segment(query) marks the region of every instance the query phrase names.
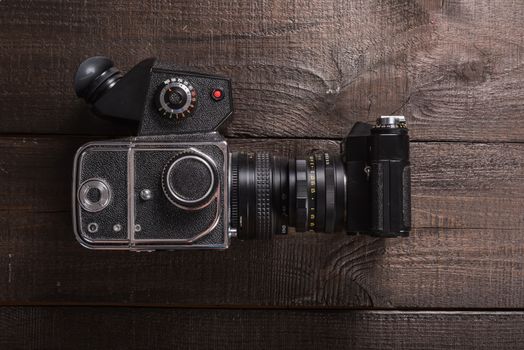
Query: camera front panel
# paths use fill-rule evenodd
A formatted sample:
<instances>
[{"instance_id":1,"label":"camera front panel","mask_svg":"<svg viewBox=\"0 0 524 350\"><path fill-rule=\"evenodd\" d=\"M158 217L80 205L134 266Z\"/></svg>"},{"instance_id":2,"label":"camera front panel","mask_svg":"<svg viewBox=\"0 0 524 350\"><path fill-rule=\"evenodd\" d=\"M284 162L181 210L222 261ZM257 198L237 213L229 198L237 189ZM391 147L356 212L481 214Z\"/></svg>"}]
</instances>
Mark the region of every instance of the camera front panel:
<instances>
[{"instance_id":1,"label":"camera front panel","mask_svg":"<svg viewBox=\"0 0 524 350\"><path fill-rule=\"evenodd\" d=\"M226 142L181 143L138 140L126 142L96 142L85 145L77 153L75 164L73 199L76 238L86 247L96 249L118 249L141 250L208 248L224 249L228 247L227 217L227 182L225 176L228 163Z\"/></svg>"},{"instance_id":2,"label":"camera front panel","mask_svg":"<svg viewBox=\"0 0 524 350\"><path fill-rule=\"evenodd\" d=\"M128 226L128 213L126 204L128 195L128 177L127 148L114 145L103 145L97 146L93 144L82 152L77 159L76 165L77 175L73 190L74 201L73 206L76 210L78 226L76 228L78 236L82 238L88 244L102 242L118 245L123 245L128 238L127 230Z\"/></svg>"}]
</instances>

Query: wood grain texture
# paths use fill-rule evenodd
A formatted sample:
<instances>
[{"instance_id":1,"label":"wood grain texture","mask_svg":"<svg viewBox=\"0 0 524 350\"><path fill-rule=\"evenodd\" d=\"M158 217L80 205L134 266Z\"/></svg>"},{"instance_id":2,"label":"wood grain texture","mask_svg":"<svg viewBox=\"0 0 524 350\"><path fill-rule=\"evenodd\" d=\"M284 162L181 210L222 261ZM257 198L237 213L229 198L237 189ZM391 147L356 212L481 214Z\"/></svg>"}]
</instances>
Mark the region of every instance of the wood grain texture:
<instances>
[{"instance_id":1,"label":"wood grain texture","mask_svg":"<svg viewBox=\"0 0 524 350\"><path fill-rule=\"evenodd\" d=\"M0 309L0 346L4 348L103 349L171 349L175 348L240 349L423 349L431 350L440 349L520 349L524 340L524 316L522 312L424 312L312 311L258 310L196 310L180 309L65 307L5 307Z\"/></svg>"},{"instance_id":2,"label":"wood grain texture","mask_svg":"<svg viewBox=\"0 0 524 350\"><path fill-rule=\"evenodd\" d=\"M524 292L523 256L524 252L524 239L521 232L512 230L472 229L440 230L436 229L416 229L408 239L387 240L365 237L352 237L341 235L294 234L267 242L235 241L228 250L221 252L164 252L146 253L91 251L84 249L74 240L69 223L70 215L65 213L34 213L30 215L12 211L11 218L1 217L0 222L10 230L2 232L0 243L0 305L45 304L148 305L180 307L188 306L259 307L330 307L345 308L364 307L393 308L523 308Z\"/></svg>"},{"instance_id":3,"label":"wood grain texture","mask_svg":"<svg viewBox=\"0 0 524 350\"><path fill-rule=\"evenodd\" d=\"M347 1L324 0L287 2L273 1L136 1L55 1L24 2L5 0L0 3L0 99L0 133L102 134L129 133L116 124L89 117L85 105L73 96L72 78L77 65L88 56L99 54L110 55L121 69L128 69L140 59L150 56L230 76L233 80L236 112L227 131L228 136L264 136L340 138L347 132L351 124L358 120L371 121L380 114L405 113L409 120L415 140L524 141L522 117L524 113L524 67L522 63L524 2L520 1L464 0L460 1L420 0L400 0Z\"/></svg>"}]
</instances>

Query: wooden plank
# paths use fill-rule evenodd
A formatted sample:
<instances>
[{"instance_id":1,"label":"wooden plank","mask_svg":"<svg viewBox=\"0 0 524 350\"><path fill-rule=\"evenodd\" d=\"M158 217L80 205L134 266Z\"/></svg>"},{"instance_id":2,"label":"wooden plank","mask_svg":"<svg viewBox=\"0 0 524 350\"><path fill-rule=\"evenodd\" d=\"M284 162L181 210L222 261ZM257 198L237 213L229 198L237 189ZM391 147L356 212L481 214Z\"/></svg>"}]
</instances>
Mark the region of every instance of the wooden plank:
<instances>
[{"instance_id":1,"label":"wooden plank","mask_svg":"<svg viewBox=\"0 0 524 350\"><path fill-rule=\"evenodd\" d=\"M524 144L494 144L438 143L412 143L411 159L413 166L412 194L413 198L413 222L415 227L468 228L489 228L522 229L524 225L524 214L520 209L524 204L524 184L521 180L524 175L523 157ZM70 184L74 152L83 143L88 141L84 138L14 137L0 138L0 191L4 194L0 199L0 210L9 211L22 210L37 211L69 211L71 194ZM314 149L323 149L336 154L339 150L337 142L326 140L294 140L278 139L261 140L236 139L230 140L232 150L268 151L286 156L302 156Z\"/></svg>"},{"instance_id":2,"label":"wooden plank","mask_svg":"<svg viewBox=\"0 0 524 350\"><path fill-rule=\"evenodd\" d=\"M387 240L368 237L351 237L341 234L293 234L267 242L255 241L235 241L227 251L164 252L146 253L92 251L84 249L75 241L70 225L70 215L66 213L28 213L13 211L0 216L0 304L9 305L42 303L53 304L104 304L193 306L262 307L308 307L449 308L524 308L524 269L522 257L524 253L524 238L522 231L485 229L458 229L452 230L418 229L408 238Z\"/></svg>"},{"instance_id":3,"label":"wooden plank","mask_svg":"<svg viewBox=\"0 0 524 350\"><path fill-rule=\"evenodd\" d=\"M85 57L96 54L110 55L124 71L143 58L154 55L168 61L230 76L233 80L236 113L227 131L228 136L267 136L340 138L347 132L351 124L358 120L371 121L380 114L404 113L408 116L415 140L524 141L524 127L521 120L524 111L524 67L521 62L524 33L521 19L524 12L524 2L499 0L423 1L368 1L302 0L291 3L233 3L227 0L210 3L202 1L186 6L172 6L166 1L112 1L100 6L97 2L48 0L35 2L0 1L1 46L0 63L0 133L105 134L126 134L130 131L110 122L90 117L85 105L73 96L72 77L77 66Z\"/></svg>"},{"instance_id":4,"label":"wooden plank","mask_svg":"<svg viewBox=\"0 0 524 350\"><path fill-rule=\"evenodd\" d=\"M237 310L218 310L78 307L5 307L0 309L0 347L7 348L140 349L144 348L165 349L179 348L232 349L378 349L521 349L524 341L524 316L522 312L419 312L333 311Z\"/></svg>"}]
</instances>

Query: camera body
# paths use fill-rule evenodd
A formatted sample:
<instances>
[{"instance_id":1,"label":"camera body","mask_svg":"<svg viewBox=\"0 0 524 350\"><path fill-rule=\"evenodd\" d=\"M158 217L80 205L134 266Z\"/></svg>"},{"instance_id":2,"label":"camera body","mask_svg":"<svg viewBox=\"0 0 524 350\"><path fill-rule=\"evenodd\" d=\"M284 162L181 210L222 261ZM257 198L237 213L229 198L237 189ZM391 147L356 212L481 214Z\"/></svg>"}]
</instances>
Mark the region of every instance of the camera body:
<instances>
[{"instance_id":1,"label":"camera body","mask_svg":"<svg viewBox=\"0 0 524 350\"><path fill-rule=\"evenodd\" d=\"M404 117L381 117L375 126L358 122L341 144L341 155L312 154L306 159L288 159L264 153L230 153L227 143L217 130L232 113L231 82L226 78L194 72L189 69L160 63L153 59L145 59L124 75L106 57L92 57L81 64L75 76L75 92L90 104L92 111L99 116L128 120L138 123L138 136L124 139L92 142L81 147L76 153L73 174L73 218L76 237L83 246L95 249L119 249L143 251L183 249L226 249L232 238L271 238L273 234L285 234L290 226L299 231L308 231L362 233L388 237L408 235L410 227L409 140Z\"/></svg>"}]
</instances>

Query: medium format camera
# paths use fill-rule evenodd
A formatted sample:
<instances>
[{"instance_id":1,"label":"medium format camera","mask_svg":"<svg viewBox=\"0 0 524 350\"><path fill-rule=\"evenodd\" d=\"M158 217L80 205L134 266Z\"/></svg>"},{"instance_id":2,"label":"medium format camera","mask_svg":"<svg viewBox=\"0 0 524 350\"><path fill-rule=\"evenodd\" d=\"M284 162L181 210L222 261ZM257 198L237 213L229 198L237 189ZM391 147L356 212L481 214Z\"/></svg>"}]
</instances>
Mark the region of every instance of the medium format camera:
<instances>
[{"instance_id":1,"label":"medium format camera","mask_svg":"<svg viewBox=\"0 0 524 350\"><path fill-rule=\"evenodd\" d=\"M383 237L407 236L410 229L410 174L408 130L403 116L385 116L378 118L376 125L357 122L341 144L341 154L313 152L304 159L287 158L263 152L229 152L227 143L217 130L233 112L230 79L195 72L178 66L161 64L152 58L141 62L124 75L115 67L110 59L98 56L89 58L80 65L75 76L75 93L86 100L94 113L100 116L134 121L138 123L138 136L119 140L90 142L76 152L73 176L73 218L76 237L83 246L96 249L163 250L206 248L227 249L233 236L242 239L268 239L277 234L286 234L289 226L300 232L304 231L361 233Z\"/></svg>"}]
</instances>

